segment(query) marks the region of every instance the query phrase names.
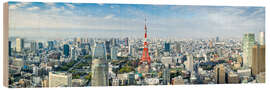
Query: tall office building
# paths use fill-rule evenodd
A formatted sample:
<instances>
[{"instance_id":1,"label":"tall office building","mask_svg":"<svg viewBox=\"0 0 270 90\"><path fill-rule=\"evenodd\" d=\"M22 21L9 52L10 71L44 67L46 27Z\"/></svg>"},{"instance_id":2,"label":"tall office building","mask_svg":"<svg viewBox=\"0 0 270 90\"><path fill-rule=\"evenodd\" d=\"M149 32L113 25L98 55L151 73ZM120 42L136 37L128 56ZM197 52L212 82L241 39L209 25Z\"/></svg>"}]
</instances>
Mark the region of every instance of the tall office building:
<instances>
[{"instance_id":1,"label":"tall office building","mask_svg":"<svg viewBox=\"0 0 270 90\"><path fill-rule=\"evenodd\" d=\"M252 71L252 75L255 76L261 72L265 72L265 45L255 45L254 47L253 45L252 52L252 68L251 66Z\"/></svg>"},{"instance_id":2,"label":"tall office building","mask_svg":"<svg viewBox=\"0 0 270 90\"><path fill-rule=\"evenodd\" d=\"M24 39L20 38L16 38L16 52L21 52L23 50L24 46Z\"/></svg>"},{"instance_id":3,"label":"tall office building","mask_svg":"<svg viewBox=\"0 0 270 90\"><path fill-rule=\"evenodd\" d=\"M38 49L42 49L43 48L43 44L44 43L40 42L38 44Z\"/></svg>"},{"instance_id":4,"label":"tall office building","mask_svg":"<svg viewBox=\"0 0 270 90\"><path fill-rule=\"evenodd\" d=\"M48 46L47 48L50 50L54 49L54 45L53 41L49 41L47 42Z\"/></svg>"},{"instance_id":5,"label":"tall office building","mask_svg":"<svg viewBox=\"0 0 270 90\"><path fill-rule=\"evenodd\" d=\"M132 46L134 45L129 44L128 51L129 55L132 56L133 51L132 51L134 47Z\"/></svg>"},{"instance_id":6,"label":"tall office building","mask_svg":"<svg viewBox=\"0 0 270 90\"><path fill-rule=\"evenodd\" d=\"M112 46L116 46L117 44L116 40L117 39L114 38L110 39L111 45Z\"/></svg>"},{"instance_id":7,"label":"tall office building","mask_svg":"<svg viewBox=\"0 0 270 90\"><path fill-rule=\"evenodd\" d=\"M71 47L71 49L70 53L71 51L70 56L72 60L76 60L75 56L76 58L76 48L75 47Z\"/></svg>"},{"instance_id":8,"label":"tall office building","mask_svg":"<svg viewBox=\"0 0 270 90\"><path fill-rule=\"evenodd\" d=\"M162 75L163 74L162 76L163 80L163 83L162 81L163 85L169 85L170 83L170 68L169 67L164 65L163 68L164 68L163 71Z\"/></svg>"},{"instance_id":9,"label":"tall office building","mask_svg":"<svg viewBox=\"0 0 270 90\"><path fill-rule=\"evenodd\" d=\"M72 85L72 74L59 72L49 72L49 87L71 87Z\"/></svg>"},{"instance_id":10,"label":"tall office building","mask_svg":"<svg viewBox=\"0 0 270 90\"><path fill-rule=\"evenodd\" d=\"M176 51L177 53L181 53L182 51L181 52L181 47L180 43L176 43Z\"/></svg>"},{"instance_id":11,"label":"tall office building","mask_svg":"<svg viewBox=\"0 0 270 90\"><path fill-rule=\"evenodd\" d=\"M106 50L105 46L103 42L96 42L94 46L94 48L92 56L92 74L91 85L94 86L108 86L109 82L108 81L108 66L107 59Z\"/></svg>"},{"instance_id":12,"label":"tall office building","mask_svg":"<svg viewBox=\"0 0 270 90\"><path fill-rule=\"evenodd\" d=\"M111 44L110 43L112 42L108 41L105 41L106 54L107 53L108 55L111 51L110 52L111 48L110 50Z\"/></svg>"},{"instance_id":13,"label":"tall office building","mask_svg":"<svg viewBox=\"0 0 270 90\"><path fill-rule=\"evenodd\" d=\"M63 54L67 57L68 57L70 52L69 47L69 45L68 44L64 44L63 49Z\"/></svg>"},{"instance_id":14,"label":"tall office building","mask_svg":"<svg viewBox=\"0 0 270 90\"><path fill-rule=\"evenodd\" d=\"M219 37L217 35L216 40L216 42L219 42Z\"/></svg>"},{"instance_id":15,"label":"tall office building","mask_svg":"<svg viewBox=\"0 0 270 90\"><path fill-rule=\"evenodd\" d=\"M265 45L265 32L260 32L259 37L259 41L260 45Z\"/></svg>"},{"instance_id":16,"label":"tall office building","mask_svg":"<svg viewBox=\"0 0 270 90\"><path fill-rule=\"evenodd\" d=\"M115 46L112 46L111 49L111 60L117 60L117 50Z\"/></svg>"},{"instance_id":17,"label":"tall office building","mask_svg":"<svg viewBox=\"0 0 270 90\"><path fill-rule=\"evenodd\" d=\"M193 70L193 55L191 54L187 54L187 66L186 67L188 71L193 72L194 68Z\"/></svg>"},{"instance_id":18,"label":"tall office building","mask_svg":"<svg viewBox=\"0 0 270 90\"><path fill-rule=\"evenodd\" d=\"M164 50L167 52L171 51L170 50L170 43L166 42L164 45Z\"/></svg>"},{"instance_id":19,"label":"tall office building","mask_svg":"<svg viewBox=\"0 0 270 90\"><path fill-rule=\"evenodd\" d=\"M34 41L30 43L30 50L32 51L36 51L37 47L37 43Z\"/></svg>"},{"instance_id":20,"label":"tall office building","mask_svg":"<svg viewBox=\"0 0 270 90\"><path fill-rule=\"evenodd\" d=\"M124 37L124 44L125 46L129 46L129 40L127 36L125 39Z\"/></svg>"},{"instance_id":21,"label":"tall office building","mask_svg":"<svg viewBox=\"0 0 270 90\"><path fill-rule=\"evenodd\" d=\"M217 65L215 68L216 78L216 83L219 84L224 84L225 82L225 72L224 65L223 64L219 64L221 65Z\"/></svg>"},{"instance_id":22,"label":"tall office building","mask_svg":"<svg viewBox=\"0 0 270 90\"><path fill-rule=\"evenodd\" d=\"M239 83L240 79L239 81L239 75L237 73L233 72L229 72L227 77L228 81L227 79L228 83L232 84L235 83Z\"/></svg>"},{"instance_id":23,"label":"tall office building","mask_svg":"<svg viewBox=\"0 0 270 90\"><path fill-rule=\"evenodd\" d=\"M11 41L8 41L8 55L11 56L12 54L11 55L12 50L11 45L12 44Z\"/></svg>"},{"instance_id":24,"label":"tall office building","mask_svg":"<svg viewBox=\"0 0 270 90\"><path fill-rule=\"evenodd\" d=\"M252 63L252 47L254 46L255 42L255 37L254 33L248 33L244 34L244 35L242 43L243 45L242 44L243 48L243 66L246 67L251 67Z\"/></svg>"}]
</instances>

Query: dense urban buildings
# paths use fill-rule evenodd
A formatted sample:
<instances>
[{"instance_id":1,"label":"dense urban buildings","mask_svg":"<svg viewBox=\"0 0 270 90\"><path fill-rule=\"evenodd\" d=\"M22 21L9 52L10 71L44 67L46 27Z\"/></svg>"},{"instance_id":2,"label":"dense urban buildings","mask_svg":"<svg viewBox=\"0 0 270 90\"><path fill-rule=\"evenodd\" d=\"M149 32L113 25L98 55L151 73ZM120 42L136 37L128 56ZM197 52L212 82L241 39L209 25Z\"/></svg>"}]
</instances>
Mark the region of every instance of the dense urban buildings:
<instances>
[{"instance_id":1,"label":"dense urban buildings","mask_svg":"<svg viewBox=\"0 0 270 90\"><path fill-rule=\"evenodd\" d=\"M46 42L32 41L22 38L16 38L15 41L10 40L11 47L10 45L9 70L10 75L9 79L10 87L61 87L72 86L76 87L89 86L115 86L138 85L169 85L192 84L225 84L248 83L265 83L265 45L261 38L265 37L259 33L249 33L243 35L243 40L224 39L196 40L181 40L169 41L158 39L147 40L147 46L144 46L145 40L129 38L129 45L126 46L127 38L122 38L103 39L85 38L67 39L63 41L59 41L55 40ZM145 47L149 48L148 51L150 62L147 58L144 60L142 59L143 53ZM256 35L258 35L258 40L255 40ZM106 42L111 44L106 47ZM245 59L251 59L250 63ZM110 48L109 52L105 49ZM26 46L22 46L28 43L30 43Z\"/></svg>"},{"instance_id":2,"label":"dense urban buildings","mask_svg":"<svg viewBox=\"0 0 270 90\"><path fill-rule=\"evenodd\" d=\"M70 73L53 72L49 72L49 87L71 87L72 83L71 84L72 78Z\"/></svg>"}]
</instances>

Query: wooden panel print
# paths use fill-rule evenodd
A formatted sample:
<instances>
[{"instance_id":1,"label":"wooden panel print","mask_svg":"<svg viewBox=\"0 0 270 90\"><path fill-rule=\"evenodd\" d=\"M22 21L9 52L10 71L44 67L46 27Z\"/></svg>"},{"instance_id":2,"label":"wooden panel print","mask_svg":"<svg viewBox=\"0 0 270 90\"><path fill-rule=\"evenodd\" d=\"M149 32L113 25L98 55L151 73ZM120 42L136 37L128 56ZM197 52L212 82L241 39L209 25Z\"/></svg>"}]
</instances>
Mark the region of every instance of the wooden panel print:
<instances>
[{"instance_id":1,"label":"wooden panel print","mask_svg":"<svg viewBox=\"0 0 270 90\"><path fill-rule=\"evenodd\" d=\"M137 4L81 3L17 2L9 2L4 4L4 31L5 29L4 44L5 50L4 57L4 84L10 88L31 88L36 87L40 88L55 87L85 87L108 86L133 86L156 85L182 85L205 84L230 84L253 83L265 83L265 7L245 6L209 6L187 5L171 5Z\"/></svg>"}]
</instances>

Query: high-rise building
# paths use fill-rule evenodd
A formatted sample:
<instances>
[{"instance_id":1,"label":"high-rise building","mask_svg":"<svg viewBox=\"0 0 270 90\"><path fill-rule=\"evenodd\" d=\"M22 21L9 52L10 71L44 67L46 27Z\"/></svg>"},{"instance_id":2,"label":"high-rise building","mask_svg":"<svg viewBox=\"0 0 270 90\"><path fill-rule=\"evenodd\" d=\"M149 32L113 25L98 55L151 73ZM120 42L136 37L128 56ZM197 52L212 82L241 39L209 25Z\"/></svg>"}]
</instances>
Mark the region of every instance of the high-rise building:
<instances>
[{"instance_id":1,"label":"high-rise building","mask_svg":"<svg viewBox=\"0 0 270 90\"><path fill-rule=\"evenodd\" d=\"M54 49L54 42L53 41L49 41L47 42L48 46L47 48L50 50Z\"/></svg>"},{"instance_id":2,"label":"high-rise building","mask_svg":"<svg viewBox=\"0 0 270 90\"><path fill-rule=\"evenodd\" d=\"M77 39L76 37L76 42L78 43L82 43L82 38L78 37Z\"/></svg>"},{"instance_id":3,"label":"high-rise building","mask_svg":"<svg viewBox=\"0 0 270 90\"><path fill-rule=\"evenodd\" d=\"M180 43L176 43L176 51L177 53L181 53L182 51L181 52L181 47Z\"/></svg>"},{"instance_id":4,"label":"high-rise building","mask_svg":"<svg viewBox=\"0 0 270 90\"><path fill-rule=\"evenodd\" d=\"M260 45L265 45L265 32L260 32L259 37L259 41Z\"/></svg>"},{"instance_id":5,"label":"high-rise building","mask_svg":"<svg viewBox=\"0 0 270 90\"><path fill-rule=\"evenodd\" d=\"M212 48L213 47L213 43L211 39L209 42L209 48Z\"/></svg>"},{"instance_id":6,"label":"high-rise building","mask_svg":"<svg viewBox=\"0 0 270 90\"><path fill-rule=\"evenodd\" d=\"M172 81L173 85L181 85L185 84L184 79L183 80L182 76L180 76L176 77L172 78L173 83Z\"/></svg>"},{"instance_id":7,"label":"high-rise building","mask_svg":"<svg viewBox=\"0 0 270 90\"><path fill-rule=\"evenodd\" d=\"M235 83L239 83L240 80L238 74L234 72L229 72L228 75L228 81L227 79L228 83L232 84Z\"/></svg>"},{"instance_id":8,"label":"high-rise building","mask_svg":"<svg viewBox=\"0 0 270 90\"><path fill-rule=\"evenodd\" d=\"M41 49L43 48L43 43L41 42L38 43L38 48Z\"/></svg>"},{"instance_id":9,"label":"high-rise building","mask_svg":"<svg viewBox=\"0 0 270 90\"><path fill-rule=\"evenodd\" d=\"M132 52L133 48L133 45L129 44L128 51L130 56L132 56L133 50Z\"/></svg>"},{"instance_id":10,"label":"high-rise building","mask_svg":"<svg viewBox=\"0 0 270 90\"><path fill-rule=\"evenodd\" d=\"M224 84L225 82L225 69L223 64L219 64L221 65L217 65L215 68L216 78L216 83L219 84Z\"/></svg>"},{"instance_id":11,"label":"high-rise building","mask_svg":"<svg viewBox=\"0 0 270 90\"><path fill-rule=\"evenodd\" d=\"M252 49L252 68L251 66L252 71L252 75L255 76L261 72L265 72L265 45L254 45Z\"/></svg>"},{"instance_id":12,"label":"high-rise building","mask_svg":"<svg viewBox=\"0 0 270 90\"><path fill-rule=\"evenodd\" d=\"M30 43L30 50L32 51L36 51L37 47L37 43L33 41L33 42Z\"/></svg>"},{"instance_id":13,"label":"high-rise building","mask_svg":"<svg viewBox=\"0 0 270 90\"><path fill-rule=\"evenodd\" d=\"M48 80L44 80L40 83L42 83L42 87L49 87L49 81Z\"/></svg>"},{"instance_id":14,"label":"high-rise building","mask_svg":"<svg viewBox=\"0 0 270 90\"><path fill-rule=\"evenodd\" d=\"M167 52L171 51L170 50L170 43L166 42L164 45L164 50Z\"/></svg>"},{"instance_id":15,"label":"high-rise building","mask_svg":"<svg viewBox=\"0 0 270 90\"><path fill-rule=\"evenodd\" d=\"M125 39L124 37L124 44L125 46L129 46L129 40L127 36Z\"/></svg>"},{"instance_id":16,"label":"high-rise building","mask_svg":"<svg viewBox=\"0 0 270 90\"><path fill-rule=\"evenodd\" d=\"M187 66L186 67L188 71L193 72L194 68L193 70L193 55L191 54L187 54Z\"/></svg>"},{"instance_id":17,"label":"high-rise building","mask_svg":"<svg viewBox=\"0 0 270 90\"><path fill-rule=\"evenodd\" d=\"M20 68L24 66L24 60L21 58L16 58L16 59L12 61L12 65L16 67L19 67Z\"/></svg>"},{"instance_id":18,"label":"high-rise building","mask_svg":"<svg viewBox=\"0 0 270 90\"><path fill-rule=\"evenodd\" d=\"M167 85L170 84L170 68L167 66L163 66L164 70L163 68L163 76L162 74L163 81L163 85Z\"/></svg>"},{"instance_id":19,"label":"high-rise building","mask_svg":"<svg viewBox=\"0 0 270 90\"><path fill-rule=\"evenodd\" d=\"M8 41L8 55L11 56L12 54L11 55L12 52L11 43L12 45L11 41Z\"/></svg>"},{"instance_id":20,"label":"high-rise building","mask_svg":"<svg viewBox=\"0 0 270 90\"><path fill-rule=\"evenodd\" d=\"M70 52L69 47L69 45L68 44L64 44L63 49L63 54L67 57L68 57Z\"/></svg>"},{"instance_id":21,"label":"high-rise building","mask_svg":"<svg viewBox=\"0 0 270 90\"><path fill-rule=\"evenodd\" d=\"M71 87L72 85L72 74L68 73L56 72L49 72L49 87Z\"/></svg>"},{"instance_id":22,"label":"high-rise building","mask_svg":"<svg viewBox=\"0 0 270 90\"><path fill-rule=\"evenodd\" d=\"M217 35L216 40L216 42L219 42L219 37Z\"/></svg>"},{"instance_id":23,"label":"high-rise building","mask_svg":"<svg viewBox=\"0 0 270 90\"><path fill-rule=\"evenodd\" d=\"M109 85L108 72L108 64L107 59L106 50L105 46L103 42L96 42L94 46L94 48L92 56L92 74L91 85L94 86L107 86Z\"/></svg>"},{"instance_id":24,"label":"high-rise building","mask_svg":"<svg viewBox=\"0 0 270 90\"><path fill-rule=\"evenodd\" d=\"M21 52L24 48L24 39L20 38L16 38L16 52Z\"/></svg>"},{"instance_id":25,"label":"high-rise building","mask_svg":"<svg viewBox=\"0 0 270 90\"><path fill-rule=\"evenodd\" d=\"M112 46L111 49L111 60L117 60L117 50L115 46Z\"/></svg>"},{"instance_id":26,"label":"high-rise building","mask_svg":"<svg viewBox=\"0 0 270 90\"><path fill-rule=\"evenodd\" d=\"M71 52L70 56L72 60L76 60L76 57L75 59L76 55L76 48L75 47L71 47Z\"/></svg>"},{"instance_id":27,"label":"high-rise building","mask_svg":"<svg viewBox=\"0 0 270 90\"><path fill-rule=\"evenodd\" d=\"M116 46L117 44L116 40L117 39L114 38L110 39L111 45L112 46Z\"/></svg>"},{"instance_id":28,"label":"high-rise building","mask_svg":"<svg viewBox=\"0 0 270 90\"><path fill-rule=\"evenodd\" d=\"M248 33L244 34L244 35L242 43L243 45L242 44L243 48L243 66L246 67L251 67L252 63L252 47L254 46L255 42L255 37L254 33Z\"/></svg>"},{"instance_id":29,"label":"high-rise building","mask_svg":"<svg viewBox=\"0 0 270 90\"><path fill-rule=\"evenodd\" d=\"M112 42L108 41L105 41L106 53L108 54L111 52L110 49L111 51L110 46L111 48L110 43Z\"/></svg>"}]
</instances>

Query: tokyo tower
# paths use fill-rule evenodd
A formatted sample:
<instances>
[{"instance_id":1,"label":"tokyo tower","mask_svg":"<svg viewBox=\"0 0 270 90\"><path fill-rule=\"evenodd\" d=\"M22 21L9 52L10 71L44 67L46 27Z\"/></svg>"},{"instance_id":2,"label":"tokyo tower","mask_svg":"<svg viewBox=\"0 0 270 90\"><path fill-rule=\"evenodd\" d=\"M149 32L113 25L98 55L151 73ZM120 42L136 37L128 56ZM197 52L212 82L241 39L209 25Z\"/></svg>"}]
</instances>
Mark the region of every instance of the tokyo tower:
<instances>
[{"instance_id":1,"label":"tokyo tower","mask_svg":"<svg viewBox=\"0 0 270 90\"><path fill-rule=\"evenodd\" d=\"M142 54L141 62L148 62L149 65L151 61L148 50L147 36L147 30L146 21L146 17L145 19L145 27L144 28L145 32L144 39L145 37L144 44L144 48Z\"/></svg>"}]
</instances>

